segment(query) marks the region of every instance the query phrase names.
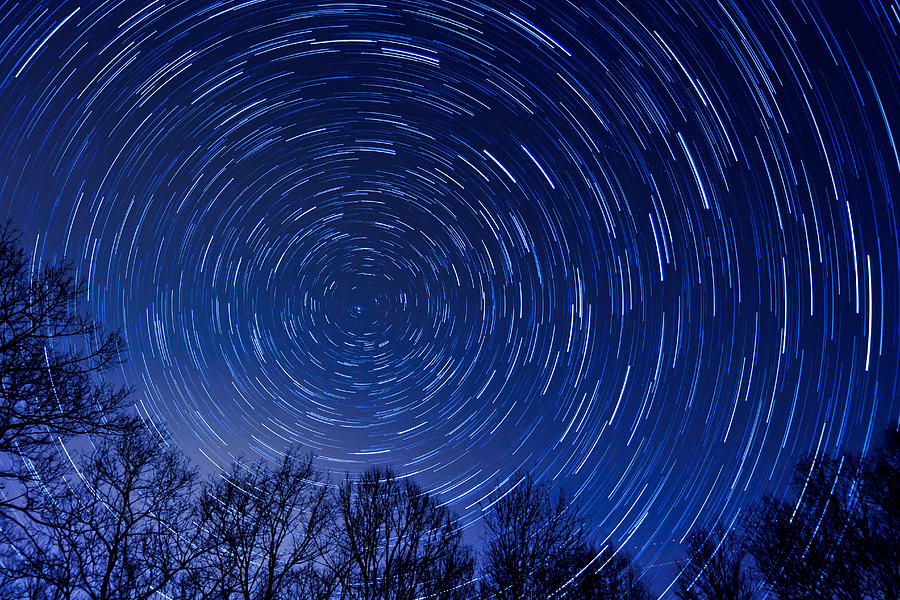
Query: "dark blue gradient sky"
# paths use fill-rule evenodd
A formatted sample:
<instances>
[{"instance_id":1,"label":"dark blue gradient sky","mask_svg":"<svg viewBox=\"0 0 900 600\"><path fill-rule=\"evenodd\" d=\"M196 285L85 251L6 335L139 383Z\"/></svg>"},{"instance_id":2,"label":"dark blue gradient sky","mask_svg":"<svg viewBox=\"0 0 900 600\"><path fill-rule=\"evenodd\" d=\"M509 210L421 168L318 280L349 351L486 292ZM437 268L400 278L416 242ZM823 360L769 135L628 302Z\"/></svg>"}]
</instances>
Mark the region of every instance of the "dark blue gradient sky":
<instances>
[{"instance_id":1,"label":"dark blue gradient sky","mask_svg":"<svg viewBox=\"0 0 900 600\"><path fill-rule=\"evenodd\" d=\"M671 552L692 526L729 525L763 490L784 491L796 458L845 446L860 451L898 419L899 247L893 196L900 188L899 7L879 0L852 1L833 7L812 2L467 2L120 1L0 2L0 215L19 225L38 265L66 255L88 283L88 309L127 338L129 360L122 370L143 415L162 423L201 464L225 465L235 454L271 455L293 442L309 449L337 473L387 461L435 490L477 531L480 499L520 468L570 488L598 530L632 547L662 592L672 579Z\"/></svg>"}]
</instances>

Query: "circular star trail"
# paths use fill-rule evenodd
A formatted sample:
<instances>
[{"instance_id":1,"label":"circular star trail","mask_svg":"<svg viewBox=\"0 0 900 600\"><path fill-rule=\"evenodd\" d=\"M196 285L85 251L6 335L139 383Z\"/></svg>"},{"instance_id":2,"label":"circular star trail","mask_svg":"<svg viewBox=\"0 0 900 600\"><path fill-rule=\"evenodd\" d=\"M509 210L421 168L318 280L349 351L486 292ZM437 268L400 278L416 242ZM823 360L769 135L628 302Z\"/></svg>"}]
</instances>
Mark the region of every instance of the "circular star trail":
<instances>
[{"instance_id":1,"label":"circular star trail","mask_svg":"<svg viewBox=\"0 0 900 600\"><path fill-rule=\"evenodd\" d=\"M898 5L869 0L832 10L812 2L552 2L535 5L504 0L310 3L263 0L122 2L5 2L0 5L0 192L5 214L23 227L38 264L66 256L87 281L89 308L111 328L121 328L129 348L123 372L144 415L167 426L187 452L220 467L240 453L272 454L292 442L317 453L323 466L342 471L388 461L442 495L470 524L477 524L480 500L519 468L570 487L601 533L627 542L652 571L693 526L730 523L764 489L783 490L794 459L850 444L859 450L898 417L898 239L893 197L900 181Z\"/></svg>"}]
</instances>

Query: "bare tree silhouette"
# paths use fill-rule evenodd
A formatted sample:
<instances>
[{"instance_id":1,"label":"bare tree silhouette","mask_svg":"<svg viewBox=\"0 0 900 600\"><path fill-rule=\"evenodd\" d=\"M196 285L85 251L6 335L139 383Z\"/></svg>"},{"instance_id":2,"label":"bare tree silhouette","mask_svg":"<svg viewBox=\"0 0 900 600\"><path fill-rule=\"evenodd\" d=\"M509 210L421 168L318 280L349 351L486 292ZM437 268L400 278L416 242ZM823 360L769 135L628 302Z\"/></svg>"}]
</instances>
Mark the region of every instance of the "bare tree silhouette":
<instances>
[{"instance_id":1,"label":"bare tree silhouette","mask_svg":"<svg viewBox=\"0 0 900 600\"><path fill-rule=\"evenodd\" d=\"M417 598L434 598L438 600L460 600L468 597L474 569L474 559L471 549L463 544L461 531L455 517L432 497L408 479L401 479L388 469L373 468L363 474L355 481L348 478L340 489L337 532L339 552L335 569L341 582L340 595L341 600L413 600Z\"/></svg>"},{"instance_id":2,"label":"bare tree silhouette","mask_svg":"<svg viewBox=\"0 0 900 600\"><path fill-rule=\"evenodd\" d=\"M677 562L677 568L680 573L675 593L680 600L751 600L755 597L751 576L747 569L748 556L745 542L737 531L718 528L714 531L698 530L690 534L685 545L686 557Z\"/></svg>"},{"instance_id":3,"label":"bare tree silhouette","mask_svg":"<svg viewBox=\"0 0 900 600\"><path fill-rule=\"evenodd\" d=\"M639 572L635 567L632 557L625 551L607 543L599 552L594 545L584 546L576 552L572 566L574 573L571 584L564 588L561 597L570 600L650 600L651 596L648 589Z\"/></svg>"},{"instance_id":4,"label":"bare tree silhouette","mask_svg":"<svg viewBox=\"0 0 900 600\"><path fill-rule=\"evenodd\" d=\"M866 597L865 573L861 568L857 530L868 526L860 510L858 488L861 467L857 461L845 458L822 457L801 462L795 471L795 487L799 493L795 503L767 496L756 508L748 525L749 548L758 569L771 591L778 599L822 599L861 600Z\"/></svg>"},{"instance_id":5,"label":"bare tree silhouette","mask_svg":"<svg viewBox=\"0 0 900 600\"><path fill-rule=\"evenodd\" d=\"M862 545L866 548L862 561L869 571L871 590L886 600L900 600L900 432L894 429L885 433L881 444L866 463L865 476L861 491L861 502L867 512L868 527L860 532L864 537Z\"/></svg>"},{"instance_id":6,"label":"bare tree silhouette","mask_svg":"<svg viewBox=\"0 0 900 600\"><path fill-rule=\"evenodd\" d=\"M131 427L131 420L119 411L127 404L127 389L111 387L99 378L119 362L122 342L116 334L104 334L97 323L78 311L85 287L75 279L72 268L65 263L36 270L29 264L15 230L8 224L0 228L0 518L28 519L21 514L40 510L40 494L34 493L42 478L51 479L59 473L57 442L85 434L110 435ZM14 522L6 522L2 529L8 533Z\"/></svg>"},{"instance_id":7,"label":"bare tree silhouette","mask_svg":"<svg viewBox=\"0 0 900 600\"><path fill-rule=\"evenodd\" d=\"M584 528L564 494L553 494L548 485L536 483L530 475L519 473L510 487L496 490L482 509L488 537L484 552L480 586L480 597L502 600L545 600L554 596L571 577L574 566L584 554Z\"/></svg>"},{"instance_id":8,"label":"bare tree silhouette","mask_svg":"<svg viewBox=\"0 0 900 600\"><path fill-rule=\"evenodd\" d=\"M329 549L334 502L327 482L315 468L312 457L302 454L295 448L289 448L280 463L273 467L266 463L235 463L230 471L204 489L198 509L204 551L182 582L178 595L185 598L228 600L277 600L287 598L323 599L330 597L335 585L334 577L325 567L325 557Z\"/></svg>"},{"instance_id":9,"label":"bare tree silhouette","mask_svg":"<svg viewBox=\"0 0 900 600\"><path fill-rule=\"evenodd\" d=\"M23 557L14 573L25 591L37 597L101 600L148 600L169 586L197 555L196 529L190 515L197 475L179 452L145 428L135 427L117 436L104 439L47 494L53 499L46 504L25 538L17 540L16 549Z\"/></svg>"}]
</instances>

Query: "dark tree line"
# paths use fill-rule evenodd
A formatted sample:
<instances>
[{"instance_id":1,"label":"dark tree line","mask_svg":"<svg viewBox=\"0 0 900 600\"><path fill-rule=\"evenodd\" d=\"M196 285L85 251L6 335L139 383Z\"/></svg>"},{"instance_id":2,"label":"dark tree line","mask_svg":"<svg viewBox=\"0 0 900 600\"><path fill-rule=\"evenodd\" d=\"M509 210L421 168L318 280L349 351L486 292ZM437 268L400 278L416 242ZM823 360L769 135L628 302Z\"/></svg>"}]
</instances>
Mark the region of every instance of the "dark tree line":
<instances>
[{"instance_id":1,"label":"dark tree line","mask_svg":"<svg viewBox=\"0 0 900 600\"><path fill-rule=\"evenodd\" d=\"M574 516L575 505L567 500L564 494L554 494L546 484L538 484L526 475L520 475L509 487L495 491L488 503L484 518L488 534L483 556L479 592L481 598L507 600L561 598L641 600L651 597L627 553L609 546L598 548L585 532L586 524Z\"/></svg>"},{"instance_id":2,"label":"dark tree line","mask_svg":"<svg viewBox=\"0 0 900 600\"><path fill-rule=\"evenodd\" d=\"M121 362L122 342L77 309L83 288L65 263L33 271L12 228L0 228L0 599L59 600L416 600L644 600L652 597L631 557L620 548L595 542L574 501L523 473L500 486L482 503L485 535L480 556L465 542L458 518L432 494L388 468L377 468L337 482L316 467L311 457L292 447L270 461L239 461L214 476L202 476L157 426L136 418L130 410L128 390L106 383L107 372ZM729 530L695 531L687 539L674 594L684 600L900 600L900 434L893 430L869 457L819 456L797 465L793 498L765 497L742 522Z\"/></svg>"},{"instance_id":3,"label":"dark tree line","mask_svg":"<svg viewBox=\"0 0 900 600\"><path fill-rule=\"evenodd\" d=\"M698 531L689 536L686 546L686 556L680 561L676 595L683 600L749 600L768 598L779 600L900 600L900 433L896 429L885 432L879 447L869 456L862 458L847 454L810 457L796 465L790 498L767 496L753 507L746 518L732 530Z\"/></svg>"}]
</instances>

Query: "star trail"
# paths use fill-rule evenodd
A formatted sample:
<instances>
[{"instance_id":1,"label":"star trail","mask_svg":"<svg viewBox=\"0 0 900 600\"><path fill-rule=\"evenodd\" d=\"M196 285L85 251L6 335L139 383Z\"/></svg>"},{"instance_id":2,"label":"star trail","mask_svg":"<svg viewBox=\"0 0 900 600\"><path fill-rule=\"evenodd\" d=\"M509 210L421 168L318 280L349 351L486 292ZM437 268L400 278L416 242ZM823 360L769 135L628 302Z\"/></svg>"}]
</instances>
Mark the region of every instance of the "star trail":
<instances>
[{"instance_id":1,"label":"star trail","mask_svg":"<svg viewBox=\"0 0 900 600\"><path fill-rule=\"evenodd\" d=\"M899 421L900 249L893 195L900 187L900 5L879 0L830 5L807 1L512 1L293 2L284 0L39 2L0 2L0 213L22 229L36 265L67 257L86 281L89 309L128 342L128 362L121 368L143 416L167 426L184 450L213 469L241 454L271 456L292 442L314 452L323 466L341 473L387 462L434 490L477 531L480 501L518 469L568 487L601 533L630 546L662 592L671 581L671 552L693 526L728 525L765 490L785 490L793 463L807 453L866 448L879 432Z\"/></svg>"}]
</instances>

